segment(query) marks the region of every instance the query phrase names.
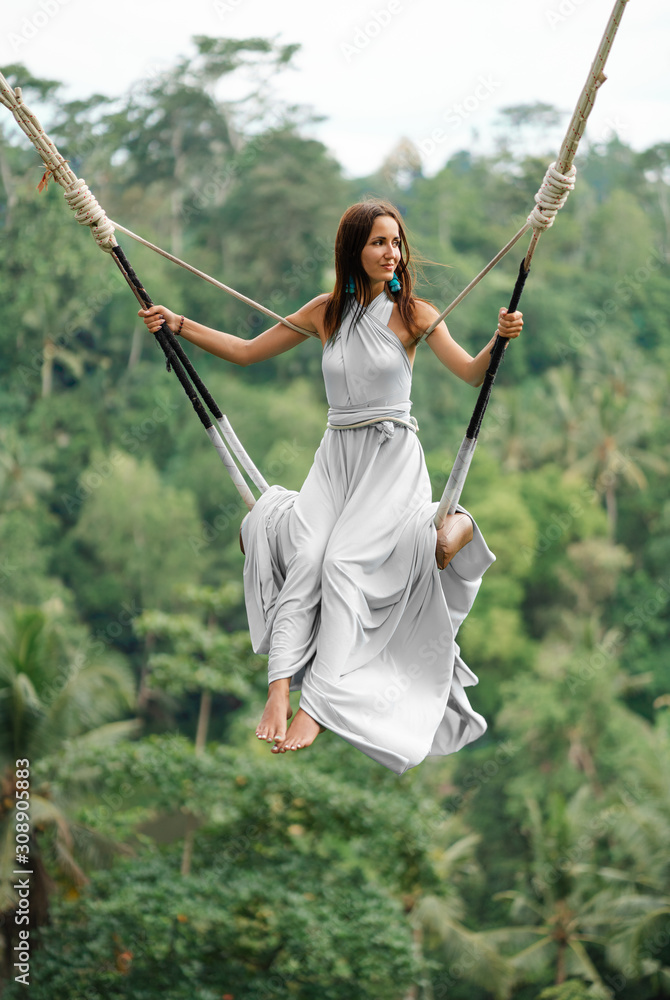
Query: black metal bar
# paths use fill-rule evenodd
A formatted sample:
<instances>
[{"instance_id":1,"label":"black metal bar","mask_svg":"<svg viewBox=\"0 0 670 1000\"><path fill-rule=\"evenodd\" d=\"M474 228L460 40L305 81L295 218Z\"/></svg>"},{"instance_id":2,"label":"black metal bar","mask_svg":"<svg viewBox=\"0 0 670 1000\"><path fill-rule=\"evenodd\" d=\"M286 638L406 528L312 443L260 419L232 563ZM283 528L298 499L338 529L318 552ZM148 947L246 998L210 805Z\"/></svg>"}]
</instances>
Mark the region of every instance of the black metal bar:
<instances>
[{"instance_id":1,"label":"black metal bar","mask_svg":"<svg viewBox=\"0 0 670 1000\"><path fill-rule=\"evenodd\" d=\"M466 434L469 439L476 439L488 404L492 389L498 369L503 359L509 340L497 334L491 353L491 358ZM516 312L530 269L525 270L525 258L521 263L507 313Z\"/></svg>"},{"instance_id":2,"label":"black metal bar","mask_svg":"<svg viewBox=\"0 0 670 1000\"><path fill-rule=\"evenodd\" d=\"M172 368L190 400L197 415L206 430L211 428L213 423L202 404L172 345L176 339L165 322L154 335L164 353L168 370ZM150 308L153 304L151 299L128 263L123 251L116 245L111 254L125 279L141 305L145 308Z\"/></svg>"},{"instance_id":3,"label":"black metal bar","mask_svg":"<svg viewBox=\"0 0 670 1000\"><path fill-rule=\"evenodd\" d=\"M218 419L222 418L223 414L211 394L195 369L192 363L183 349L177 337L167 328L170 345L174 353L179 359L200 394L213 415ZM118 245L113 252L122 263L131 281L146 303L146 308L153 304L122 249Z\"/></svg>"}]
</instances>

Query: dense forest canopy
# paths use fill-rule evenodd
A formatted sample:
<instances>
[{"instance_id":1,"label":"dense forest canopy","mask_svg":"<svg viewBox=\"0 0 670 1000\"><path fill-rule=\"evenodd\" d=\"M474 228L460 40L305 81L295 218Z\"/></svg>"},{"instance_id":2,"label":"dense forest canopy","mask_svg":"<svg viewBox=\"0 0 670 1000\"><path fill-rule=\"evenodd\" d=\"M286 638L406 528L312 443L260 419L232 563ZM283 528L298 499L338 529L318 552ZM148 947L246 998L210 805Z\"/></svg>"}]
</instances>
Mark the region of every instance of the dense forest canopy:
<instances>
[{"instance_id":1,"label":"dense forest canopy","mask_svg":"<svg viewBox=\"0 0 670 1000\"><path fill-rule=\"evenodd\" d=\"M253 736L266 688L265 661L250 650L243 602L238 529L245 509L149 334L119 273L71 217L55 183L38 192L41 164L7 113L0 122L0 380L0 651L3 997L20 996L12 967L17 897L12 888L15 758L31 759L33 883L31 995L174 1000L287 997L359 1000L541 1000L651 1000L670 995L669 789L670 447L667 373L670 360L670 142L637 152L615 137L579 149L577 189L538 249L523 301L525 333L506 353L463 497L497 556L458 639L480 682L471 699L490 724L485 737L451 758L431 759L399 780L328 733L296 758L276 760ZM310 111L276 104L271 81L289 65L295 48L264 40L199 39L196 54L120 99L63 100L58 82L34 79L21 65L7 68L77 174L85 178L110 216L284 315L332 285L332 243L344 207L370 194L398 204L422 262L417 292L442 308L521 226L553 152L542 145L557 110L545 105L509 108L495 155L455 154L435 176L424 176L418 151L403 138L376 174L350 181L322 144L304 135ZM268 480L299 489L324 429L326 409L318 344L311 342L256 367L238 370L191 347L192 358ZM437 500L476 399L421 346L415 364L413 404ZM267 327L267 319L141 247L119 238L152 298L207 324L249 338ZM474 355L488 342L514 282L522 249L499 265L448 320L452 335ZM243 75L246 94L226 101L226 84Z\"/></svg>"}]
</instances>

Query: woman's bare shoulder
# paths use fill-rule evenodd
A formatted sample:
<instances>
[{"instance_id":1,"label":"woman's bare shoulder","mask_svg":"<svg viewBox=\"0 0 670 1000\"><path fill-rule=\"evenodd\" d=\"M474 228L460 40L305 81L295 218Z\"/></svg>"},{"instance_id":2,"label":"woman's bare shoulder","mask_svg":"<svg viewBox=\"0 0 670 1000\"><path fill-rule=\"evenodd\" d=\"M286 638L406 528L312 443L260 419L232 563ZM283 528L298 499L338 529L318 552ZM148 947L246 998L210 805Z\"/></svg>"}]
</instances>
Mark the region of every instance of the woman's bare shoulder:
<instances>
[{"instance_id":1,"label":"woman's bare shoulder","mask_svg":"<svg viewBox=\"0 0 670 1000\"><path fill-rule=\"evenodd\" d=\"M423 334L439 315L438 311L429 301L414 297L415 319L416 328Z\"/></svg>"},{"instance_id":2,"label":"woman's bare shoulder","mask_svg":"<svg viewBox=\"0 0 670 1000\"><path fill-rule=\"evenodd\" d=\"M321 293L310 300L302 306L296 315L313 323L317 323L318 328L320 329L321 323L326 305L331 296L330 293Z\"/></svg>"},{"instance_id":3,"label":"woman's bare shoulder","mask_svg":"<svg viewBox=\"0 0 670 1000\"><path fill-rule=\"evenodd\" d=\"M324 306L331 297L331 293L321 293L316 296L307 303L303 308L310 309L316 309L320 307Z\"/></svg>"},{"instance_id":4,"label":"woman's bare shoulder","mask_svg":"<svg viewBox=\"0 0 670 1000\"><path fill-rule=\"evenodd\" d=\"M439 314L436 308L427 300L415 297L414 300L415 310L415 314L419 322L426 321L426 325L429 325Z\"/></svg>"},{"instance_id":5,"label":"woman's bare shoulder","mask_svg":"<svg viewBox=\"0 0 670 1000\"><path fill-rule=\"evenodd\" d=\"M330 296L328 293L323 293L306 302L299 310L286 317L291 322L322 337L323 317L326 303Z\"/></svg>"}]
</instances>

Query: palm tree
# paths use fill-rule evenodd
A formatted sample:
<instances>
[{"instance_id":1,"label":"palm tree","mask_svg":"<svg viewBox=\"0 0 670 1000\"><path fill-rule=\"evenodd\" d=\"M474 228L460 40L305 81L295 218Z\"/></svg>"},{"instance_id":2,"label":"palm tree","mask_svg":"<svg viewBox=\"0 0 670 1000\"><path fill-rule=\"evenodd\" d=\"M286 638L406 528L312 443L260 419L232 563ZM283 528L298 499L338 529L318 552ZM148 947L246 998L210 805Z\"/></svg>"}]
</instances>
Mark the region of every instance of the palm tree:
<instances>
[{"instance_id":1,"label":"palm tree","mask_svg":"<svg viewBox=\"0 0 670 1000\"><path fill-rule=\"evenodd\" d=\"M127 666L108 655L88 658L75 656L57 627L40 608L17 607L0 622L0 920L4 932L6 974L11 974L13 917L17 901L13 886L17 866L16 815L17 789L25 790L23 773L17 783L17 770L29 772L29 837L31 924L36 927L48 920L48 898L53 885L45 867L45 854L51 853L58 877L74 889L86 882L86 876L77 858L77 835L96 836L69 818L68 805L46 780L49 760L66 745L74 752L78 746L101 747L137 731L136 720L110 722L133 707L135 683Z\"/></svg>"},{"instance_id":2,"label":"palm tree","mask_svg":"<svg viewBox=\"0 0 670 1000\"><path fill-rule=\"evenodd\" d=\"M134 625L137 635L144 636L151 649L156 641L167 642L172 651L151 653L143 675L143 701L148 698L150 690L161 690L170 695L180 698L191 692L200 692L199 710L195 738L195 752L200 755L205 749L211 713L213 694L226 693L242 698L248 697L251 689L249 679L240 674L240 664L248 664L253 657L247 632L228 633L217 626L217 615L224 614L240 602L240 588L235 583L216 588L191 586L183 588L184 598L197 614L168 614L158 611L146 611L135 620ZM180 873L185 876L190 873L195 835L195 828L190 828L186 833ZM202 612L207 620L205 625L201 620Z\"/></svg>"},{"instance_id":3,"label":"palm tree","mask_svg":"<svg viewBox=\"0 0 670 1000\"><path fill-rule=\"evenodd\" d=\"M530 827L536 873L531 886L499 893L494 898L507 898L512 902L511 917L518 924L488 932L491 942L505 948L522 946L509 958L520 977L533 976L549 968L553 968L555 984L560 985L570 976L581 977L594 984L604 998L612 996L585 947L590 943L603 944L603 939L591 932L594 915L600 921L599 895L583 882L575 881L565 869L562 859L556 859L552 868L551 858L545 848L546 826L541 819L538 804L531 800L528 804L531 822Z\"/></svg>"},{"instance_id":4,"label":"palm tree","mask_svg":"<svg viewBox=\"0 0 670 1000\"><path fill-rule=\"evenodd\" d=\"M644 469L666 474L670 467L664 456L649 451L644 443L652 431L666 386L658 373L650 370L628 342L623 350L622 341L602 336L597 345L586 346L583 373L579 379L568 366L550 371L546 376L560 433L545 440L545 457L558 459L566 469L588 476L598 494L603 498L607 512L611 541L616 537L617 513L617 496L623 482L643 490L647 484Z\"/></svg>"},{"instance_id":5,"label":"palm tree","mask_svg":"<svg viewBox=\"0 0 670 1000\"><path fill-rule=\"evenodd\" d=\"M19 508L31 508L35 506L39 495L48 492L53 486L53 477L39 466L46 457L46 449L36 450L29 445L24 438L21 438L13 427L0 429L0 508L4 511Z\"/></svg>"},{"instance_id":6,"label":"palm tree","mask_svg":"<svg viewBox=\"0 0 670 1000\"><path fill-rule=\"evenodd\" d=\"M610 889L613 915L618 925L608 942L607 955L612 965L619 968L631 968L659 994L667 993L670 982L667 945L670 922L670 856L667 846L670 835L670 800L665 763L670 757L670 717L662 710L670 705L670 696L664 694L654 702L659 712L655 726L640 718L638 728L645 738L637 739L634 767L622 745L616 764L622 785L621 804L612 813L611 840L613 864L601 870L601 876Z\"/></svg>"},{"instance_id":7,"label":"palm tree","mask_svg":"<svg viewBox=\"0 0 670 1000\"><path fill-rule=\"evenodd\" d=\"M660 403L660 384L654 385L648 377L631 379L621 358L619 363L613 363L610 372L600 372L597 378L591 375L590 402L584 415L583 442L585 449L574 465L575 470L590 475L597 492L603 497L608 517L610 539L615 540L617 524L617 496L623 482L643 490L647 485L644 468L661 474L666 473L670 467L664 458L648 450L644 445L645 439L651 430L651 422L658 410L654 403Z\"/></svg>"},{"instance_id":8,"label":"palm tree","mask_svg":"<svg viewBox=\"0 0 670 1000\"><path fill-rule=\"evenodd\" d=\"M429 952L443 955L448 961L447 973L440 978L441 987L460 980L485 986L499 1000L510 998L515 979L514 969L484 932L472 931L464 922L466 908L461 896L452 887L464 871L471 874L476 864L475 853L480 837L464 829L461 817L450 815L432 830L431 841L434 869L445 888L444 892L407 895L403 900L414 930L415 946L419 954ZM432 994L429 988L421 994L416 986L409 997L431 1000Z\"/></svg>"},{"instance_id":9,"label":"palm tree","mask_svg":"<svg viewBox=\"0 0 670 1000\"><path fill-rule=\"evenodd\" d=\"M644 864L644 846L639 843L639 828L635 823L638 859L645 868L644 874L631 872L626 864L603 866L598 858L598 843L606 834L608 841L616 840L620 833L621 809L603 805L594 812L592 789L585 784L567 804L558 794L552 798L549 816L543 817L538 802L530 798L527 802L529 820L527 830L532 853L532 880L519 888L500 893L495 898L507 898L512 902L511 915L518 925L486 932L492 944L505 948L522 946L508 958L519 974L533 975L549 967L553 969L555 985L559 985L574 977L591 982L591 995L610 998L615 995L610 988L617 980L616 972L604 979L589 951L589 945L605 949L611 969L629 969L634 958L641 976L645 974L643 957L645 936L653 925L670 915L670 897L654 892L654 864ZM657 970L668 975L659 960ZM667 840L667 822L663 831ZM630 823L634 810L627 815Z\"/></svg>"}]
</instances>

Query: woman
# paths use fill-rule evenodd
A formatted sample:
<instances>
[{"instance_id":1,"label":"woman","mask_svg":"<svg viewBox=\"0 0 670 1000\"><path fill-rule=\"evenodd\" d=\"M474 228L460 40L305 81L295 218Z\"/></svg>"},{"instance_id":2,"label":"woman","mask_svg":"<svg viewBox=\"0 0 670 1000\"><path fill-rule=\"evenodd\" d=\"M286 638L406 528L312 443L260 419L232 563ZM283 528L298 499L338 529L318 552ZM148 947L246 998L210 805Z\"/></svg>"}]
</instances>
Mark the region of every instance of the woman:
<instances>
[{"instance_id":1,"label":"woman","mask_svg":"<svg viewBox=\"0 0 670 1000\"><path fill-rule=\"evenodd\" d=\"M329 405L328 426L300 494L274 487L264 493L243 523L245 595L254 650L269 653L269 696L256 733L278 754L307 747L327 727L398 774L419 763L426 755L451 753L485 732L486 721L472 709L462 688L478 681L459 657L455 633L470 609L485 570L494 559L471 516L460 506L436 533L431 488L409 396L416 345L438 314L430 304L413 296L410 254L399 211L387 202L368 201L349 208L340 221L335 247L336 286L331 294L318 295L288 319L322 341L323 371ZM170 329L218 357L245 366L278 355L309 339L280 323L249 341L208 328L157 305L138 312L153 333L166 321ZM454 341L441 321L426 341L448 370L475 387L482 383L495 335L474 359ZM520 335L523 315L500 309L497 332L508 339ZM290 726L289 690L302 689L300 706Z\"/></svg>"}]
</instances>

